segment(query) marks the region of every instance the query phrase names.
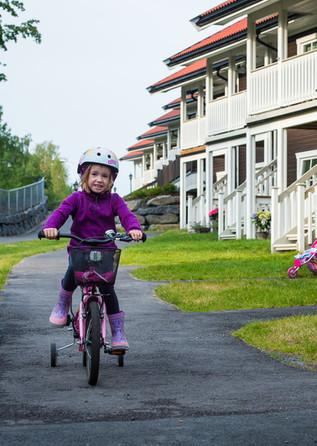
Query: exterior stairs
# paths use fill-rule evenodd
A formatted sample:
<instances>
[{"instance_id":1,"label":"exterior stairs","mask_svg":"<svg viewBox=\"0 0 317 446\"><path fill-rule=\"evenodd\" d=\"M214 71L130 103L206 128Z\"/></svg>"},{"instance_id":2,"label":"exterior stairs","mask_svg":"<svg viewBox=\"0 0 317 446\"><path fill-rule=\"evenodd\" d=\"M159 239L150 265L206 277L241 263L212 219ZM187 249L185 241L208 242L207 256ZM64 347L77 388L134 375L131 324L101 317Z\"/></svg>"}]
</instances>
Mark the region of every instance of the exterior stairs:
<instances>
[{"instance_id":1,"label":"exterior stairs","mask_svg":"<svg viewBox=\"0 0 317 446\"><path fill-rule=\"evenodd\" d=\"M274 251L276 252L289 251L298 251L297 244L297 227L293 227L290 231L274 243ZM305 222L304 229L305 247L309 246L308 245L308 224L306 223Z\"/></svg>"}]
</instances>

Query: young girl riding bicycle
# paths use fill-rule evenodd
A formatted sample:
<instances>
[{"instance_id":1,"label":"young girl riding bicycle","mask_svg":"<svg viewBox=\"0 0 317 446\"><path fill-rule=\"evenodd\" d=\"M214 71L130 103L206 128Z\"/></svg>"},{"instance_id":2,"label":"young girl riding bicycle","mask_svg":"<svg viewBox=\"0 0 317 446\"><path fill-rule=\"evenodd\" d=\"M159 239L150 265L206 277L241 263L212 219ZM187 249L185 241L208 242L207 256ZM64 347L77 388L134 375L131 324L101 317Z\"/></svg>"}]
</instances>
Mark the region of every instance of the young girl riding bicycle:
<instances>
[{"instance_id":1,"label":"young girl riding bicycle","mask_svg":"<svg viewBox=\"0 0 317 446\"><path fill-rule=\"evenodd\" d=\"M58 236L58 229L62 227L70 215L73 221L71 228L72 233L82 238L97 237L103 238L106 230L115 230L115 217L118 216L122 225L127 233L135 240L141 240L143 235L137 218L128 208L123 199L118 194L110 192L119 171L119 163L117 157L112 151L100 147L87 150L80 159L77 171L81 177L81 191L74 192L63 201L60 205L48 218L43 226L43 231L46 238L55 240ZM117 296L113 285L104 283L99 286L101 293L107 294L107 314L112 334L112 349L128 350L128 343L124 331L124 312L120 310ZM71 261L69 259L69 265L61 284L58 301L50 316L49 321L56 326L65 326L73 294L77 286ZM76 240L71 240L67 250L71 249L79 244ZM114 244L110 247L116 248Z\"/></svg>"}]
</instances>

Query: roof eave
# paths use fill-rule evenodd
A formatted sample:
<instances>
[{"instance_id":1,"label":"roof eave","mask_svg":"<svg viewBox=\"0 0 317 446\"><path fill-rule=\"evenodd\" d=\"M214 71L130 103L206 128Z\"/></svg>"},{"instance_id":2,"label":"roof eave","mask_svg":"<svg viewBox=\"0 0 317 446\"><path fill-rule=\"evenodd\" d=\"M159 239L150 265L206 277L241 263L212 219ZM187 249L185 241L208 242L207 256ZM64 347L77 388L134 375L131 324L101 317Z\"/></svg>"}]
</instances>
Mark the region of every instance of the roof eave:
<instances>
[{"instance_id":1,"label":"roof eave","mask_svg":"<svg viewBox=\"0 0 317 446\"><path fill-rule=\"evenodd\" d=\"M173 123L178 121L180 120L180 116L176 116L178 117L175 117L164 120L153 121L148 124L151 127L155 126L159 126L163 125L166 126Z\"/></svg>"},{"instance_id":2,"label":"roof eave","mask_svg":"<svg viewBox=\"0 0 317 446\"><path fill-rule=\"evenodd\" d=\"M167 132L168 131L163 131L165 132L154 133L156 134L147 135L143 136L141 135L136 138L139 140L146 139L150 137L153 138L157 138L161 137L166 136Z\"/></svg>"},{"instance_id":3,"label":"roof eave","mask_svg":"<svg viewBox=\"0 0 317 446\"><path fill-rule=\"evenodd\" d=\"M148 87L148 91L152 94L159 92L166 92L176 88L178 88L189 83L191 83L194 81L200 80L201 78L205 77L206 73L206 68L199 70L195 73L193 73L189 76L184 76L176 80L172 80L171 82L167 82L152 89L149 89L152 87Z\"/></svg>"},{"instance_id":4,"label":"roof eave","mask_svg":"<svg viewBox=\"0 0 317 446\"><path fill-rule=\"evenodd\" d=\"M224 11L221 13L215 14L215 17L211 16L210 18L202 19L201 16L197 16L190 20L197 29L202 30L212 25L225 25L236 19L254 12L260 9L264 6L269 6L277 2L279 0L253 0L255 2L243 8L239 7L239 3L232 11Z\"/></svg>"},{"instance_id":5,"label":"roof eave","mask_svg":"<svg viewBox=\"0 0 317 446\"><path fill-rule=\"evenodd\" d=\"M246 31L239 33L242 35L238 41L237 39L237 34L236 34L230 38L226 39L224 43L215 48L214 45L209 45L200 49L196 52L185 55L178 59L174 59L173 64L169 67L175 67L182 64L187 63L193 63L198 61L211 55L211 54L216 55L220 52L231 50L231 49L241 45L246 39Z\"/></svg>"}]
</instances>

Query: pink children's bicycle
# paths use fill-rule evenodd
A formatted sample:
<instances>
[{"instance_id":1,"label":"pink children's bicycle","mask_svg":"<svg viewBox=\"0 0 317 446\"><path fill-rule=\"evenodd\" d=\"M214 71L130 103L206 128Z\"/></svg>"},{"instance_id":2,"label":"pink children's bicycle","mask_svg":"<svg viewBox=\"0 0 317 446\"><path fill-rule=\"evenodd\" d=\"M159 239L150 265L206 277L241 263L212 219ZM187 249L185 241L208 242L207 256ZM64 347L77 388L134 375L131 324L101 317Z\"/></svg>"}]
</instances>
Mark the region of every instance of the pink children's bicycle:
<instances>
[{"instance_id":1,"label":"pink children's bicycle","mask_svg":"<svg viewBox=\"0 0 317 446\"><path fill-rule=\"evenodd\" d=\"M69 330L73 332L73 342L58 348L54 342L50 344L50 359L51 367L56 367L59 352L77 344L79 350L83 355L82 362L87 371L88 384L96 385L98 380L101 348L107 353L118 357L118 366L123 367L125 350L113 350L107 338L106 309L107 295L99 293L98 286L102 281L112 285L115 281L121 253L120 249L112 249L99 245L116 241L130 242L134 240L127 234L117 233L111 230L106 232L105 237L101 239L88 238L83 239L73 234L59 234L59 238L71 238L79 241L81 245L70 249L70 253L76 281L81 289L81 298L78 311L74 313L71 307L67 323ZM38 238L44 238L44 234L41 230ZM142 242L147 239L144 233Z\"/></svg>"},{"instance_id":2,"label":"pink children's bicycle","mask_svg":"<svg viewBox=\"0 0 317 446\"><path fill-rule=\"evenodd\" d=\"M298 271L302 266L306 264L309 269L312 273L317 274L317 240L315 240L310 248L306 250L301 254L297 254L295 257L294 261L294 265L288 269L288 277L291 279L295 279L297 276Z\"/></svg>"}]
</instances>

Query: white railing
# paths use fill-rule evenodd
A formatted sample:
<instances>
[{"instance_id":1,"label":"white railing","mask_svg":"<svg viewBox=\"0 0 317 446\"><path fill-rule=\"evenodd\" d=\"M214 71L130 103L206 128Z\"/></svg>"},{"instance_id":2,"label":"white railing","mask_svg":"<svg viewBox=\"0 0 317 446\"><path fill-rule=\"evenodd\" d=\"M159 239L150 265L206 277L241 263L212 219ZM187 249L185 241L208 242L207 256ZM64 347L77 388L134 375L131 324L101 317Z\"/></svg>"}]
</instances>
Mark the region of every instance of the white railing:
<instances>
[{"instance_id":1,"label":"white railing","mask_svg":"<svg viewBox=\"0 0 317 446\"><path fill-rule=\"evenodd\" d=\"M134 178L133 183L133 190L136 190L144 186L144 184L143 177L136 177L138 178Z\"/></svg>"},{"instance_id":2,"label":"white railing","mask_svg":"<svg viewBox=\"0 0 317 446\"><path fill-rule=\"evenodd\" d=\"M313 230L316 235L316 229L312 226L317 224L316 218L317 192L317 165L309 170L300 178L293 183L284 191L280 193L277 187L272 188L271 244L273 252L277 243L291 231L294 231L297 240L296 245L298 251L303 251L305 247L305 224L306 226L307 243L311 243L313 236Z\"/></svg>"},{"instance_id":3,"label":"white railing","mask_svg":"<svg viewBox=\"0 0 317 446\"><path fill-rule=\"evenodd\" d=\"M197 146L204 144L206 140L206 117L199 117L194 119L186 121L181 123L181 149L191 148Z\"/></svg>"},{"instance_id":4,"label":"white railing","mask_svg":"<svg viewBox=\"0 0 317 446\"><path fill-rule=\"evenodd\" d=\"M252 217L246 215L246 181L245 181L229 195L223 194L222 209L219 209L219 215L223 215L223 230L234 228L237 240L241 238L243 226L246 219ZM256 205L256 209L269 208L271 199L270 197L272 188L276 183L277 167L277 161L273 160L271 163L265 166L258 171L255 176ZM218 201L221 208L221 200ZM220 230L218 235L221 235Z\"/></svg>"},{"instance_id":5,"label":"white railing","mask_svg":"<svg viewBox=\"0 0 317 446\"><path fill-rule=\"evenodd\" d=\"M205 196L206 195L202 194L194 199L193 196L189 195L187 201L187 229L188 231L192 230L195 225L199 225L204 226L206 225L205 213L205 209L206 203Z\"/></svg>"},{"instance_id":6,"label":"white railing","mask_svg":"<svg viewBox=\"0 0 317 446\"><path fill-rule=\"evenodd\" d=\"M227 189L228 179L228 175L226 174L213 184L213 202L212 204L213 208L214 208L218 206L218 202L219 194L222 193L225 197L227 194Z\"/></svg>"},{"instance_id":7,"label":"white railing","mask_svg":"<svg viewBox=\"0 0 317 446\"><path fill-rule=\"evenodd\" d=\"M317 85L317 52L313 52L298 56L282 62L282 82L283 90L282 105L284 106L303 101L309 100L317 97L316 89Z\"/></svg>"},{"instance_id":8,"label":"white railing","mask_svg":"<svg viewBox=\"0 0 317 446\"><path fill-rule=\"evenodd\" d=\"M222 232L228 229L233 228L235 229L235 235L237 239L241 239L243 225L246 220L246 182L244 182L230 194L223 198L221 198L222 193L220 194L219 205L219 216L222 216L222 231L219 230L219 237Z\"/></svg>"},{"instance_id":9,"label":"white railing","mask_svg":"<svg viewBox=\"0 0 317 446\"><path fill-rule=\"evenodd\" d=\"M271 110L276 108L290 105L317 98L317 51L298 55L283 61L281 64L276 63L256 70L252 72L250 77L249 100L249 110L250 114L254 114Z\"/></svg>"},{"instance_id":10,"label":"white railing","mask_svg":"<svg viewBox=\"0 0 317 446\"><path fill-rule=\"evenodd\" d=\"M235 94L230 97L224 97L216 100L209 103L207 112L208 120L208 136L226 131L235 130L239 128L243 128L246 124L247 112L247 95L245 91Z\"/></svg>"},{"instance_id":11,"label":"white railing","mask_svg":"<svg viewBox=\"0 0 317 446\"><path fill-rule=\"evenodd\" d=\"M155 180L156 169L151 169L149 170L145 170L143 176L144 183L145 185Z\"/></svg>"}]
</instances>

